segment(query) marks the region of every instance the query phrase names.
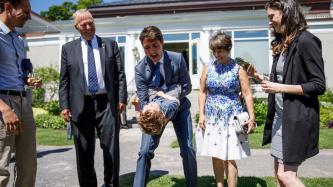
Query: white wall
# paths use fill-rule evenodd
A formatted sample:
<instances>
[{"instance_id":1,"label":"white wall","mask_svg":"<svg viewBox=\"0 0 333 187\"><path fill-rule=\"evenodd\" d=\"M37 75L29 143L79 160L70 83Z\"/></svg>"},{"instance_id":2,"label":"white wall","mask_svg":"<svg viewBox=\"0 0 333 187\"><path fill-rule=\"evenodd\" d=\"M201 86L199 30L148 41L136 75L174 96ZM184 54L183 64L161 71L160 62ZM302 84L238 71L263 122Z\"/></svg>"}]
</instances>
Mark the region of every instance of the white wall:
<instances>
[{"instance_id":1,"label":"white wall","mask_svg":"<svg viewBox=\"0 0 333 187\"><path fill-rule=\"evenodd\" d=\"M325 71L327 87L331 89L333 89L333 71L332 73L333 67L333 55L332 51L333 47L333 30L329 32L322 32L316 33L314 30L314 34L321 40L322 44L322 50L325 67Z\"/></svg>"},{"instance_id":2,"label":"white wall","mask_svg":"<svg viewBox=\"0 0 333 187\"><path fill-rule=\"evenodd\" d=\"M30 58L32 63L33 63L34 67L40 67L45 66L50 67L50 66L56 69L60 68L59 67L59 55L58 57L59 51L59 46L57 45L47 45L43 46L31 46L30 45L29 50L27 53L28 58Z\"/></svg>"},{"instance_id":3,"label":"white wall","mask_svg":"<svg viewBox=\"0 0 333 187\"><path fill-rule=\"evenodd\" d=\"M198 43L198 75L200 77L203 63L209 62L211 58L208 42L213 32L220 29L225 30L253 29L260 28L267 28L268 25L265 11L259 10L251 11L231 11L221 12L223 11L176 14L171 15L131 16L96 19L95 21L98 35L108 37L118 35L126 36L125 53L125 70L130 91L134 90L136 84L132 84L134 77L134 68L138 60L134 56L133 49L137 49L139 53L140 58L144 57L144 53L139 40L138 36L144 27L150 25L155 25L159 27L163 33L172 33L201 32L201 37ZM57 37L48 37L33 39L28 39L28 45L30 49L28 55L36 66L45 65L52 65L58 68L60 66L61 46L65 43L79 37L79 33L74 29L72 20L70 21L60 21L53 24L62 31ZM325 69L328 87L333 88L333 74L328 70L333 68L332 62L333 60L333 54L331 50L333 46L333 29L329 31L316 31L315 34L322 40L323 46L323 55L325 63ZM199 84L198 80L193 80L193 84ZM193 87L198 87L198 85L194 85ZM271 55L268 50L268 55Z\"/></svg>"}]
</instances>

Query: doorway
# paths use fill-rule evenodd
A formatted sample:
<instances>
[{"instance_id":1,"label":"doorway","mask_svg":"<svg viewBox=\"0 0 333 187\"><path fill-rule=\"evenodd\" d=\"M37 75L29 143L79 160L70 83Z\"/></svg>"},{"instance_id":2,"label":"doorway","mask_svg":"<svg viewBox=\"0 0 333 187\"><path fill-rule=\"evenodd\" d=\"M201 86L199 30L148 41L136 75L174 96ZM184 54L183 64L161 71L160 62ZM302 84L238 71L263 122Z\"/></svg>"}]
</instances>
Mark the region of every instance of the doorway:
<instances>
[{"instance_id":1,"label":"doorway","mask_svg":"<svg viewBox=\"0 0 333 187\"><path fill-rule=\"evenodd\" d=\"M185 60L187 67L188 71L189 69L189 43L187 42L183 42L181 43L166 43L164 44L164 48L165 50L177 52L182 54Z\"/></svg>"}]
</instances>

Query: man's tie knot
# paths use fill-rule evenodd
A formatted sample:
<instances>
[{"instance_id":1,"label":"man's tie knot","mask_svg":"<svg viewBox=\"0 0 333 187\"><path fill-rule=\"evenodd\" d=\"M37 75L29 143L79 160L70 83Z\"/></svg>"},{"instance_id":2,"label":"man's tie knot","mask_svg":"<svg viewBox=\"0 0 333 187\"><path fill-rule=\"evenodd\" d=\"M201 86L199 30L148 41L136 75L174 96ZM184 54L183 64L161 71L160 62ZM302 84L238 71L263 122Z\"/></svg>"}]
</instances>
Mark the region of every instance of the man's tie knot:
<instances>
[{"instance_id":1,"label":"man's tie knot","mask_svg":"<svg viewBox=\"0 0 333 187\"><path fill-rule=\"evenodd\" d=\"M155 69L158 68L158 70L160 66L160 62L157 62L155 65Z\"/></svg>"},{"instance_id":2,"label":"man's tie knot","mask_svg":"<svg viewBox=\"0 0 333 187\"><path fill-rule=\"evenodd\" d=\"M155 64L154 65L154 69L153 78L152 82L155 87L160 87L164 84L164 80L162 74L161 76L160 64L162 63L158 62Z\"/></svg>"},{"instance_id":3,"label":"man's tie knot","mask_svg":"<svg viewBox=\"0 0 333 187\"><path fill-rule=\"evenodd\" d=\"M92 41L91 40L87 40L87 43L89 47L92 47Z\"/></svg>"}]
</instances>

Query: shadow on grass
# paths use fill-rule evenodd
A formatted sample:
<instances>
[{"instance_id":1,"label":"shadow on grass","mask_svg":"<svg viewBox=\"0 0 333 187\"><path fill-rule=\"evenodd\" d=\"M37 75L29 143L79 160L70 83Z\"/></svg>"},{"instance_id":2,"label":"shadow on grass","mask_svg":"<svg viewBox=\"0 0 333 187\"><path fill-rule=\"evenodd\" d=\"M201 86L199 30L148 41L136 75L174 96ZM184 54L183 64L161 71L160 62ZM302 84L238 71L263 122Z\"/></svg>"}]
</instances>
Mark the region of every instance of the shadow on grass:
<instances>
[{"instance_id":1,"label":"shadow on grass","mask_svg":"<svg viewBox=\"0 0 333 187\"><path fill-rule=\"evenodd\" d=\"M238 180L238 185L236 186L247 187L267 187L267 185L266 181L260 178L256 177L239 177ZM212 176L200 176L202 177L198 177L198 186L203 187L216 187L215 180L216 179ZM186 186L184 178L171 177L171 179L175 184L172 185L172 187L182 187ZM227 181L225 178L224 182L224 186L227 186Z\"/></svg>"},{"instance_id":2,"label":"shadow on grass","mask_svg":"<svg viewBox=\"0 0 333 187\"><path fill-rule=\"evenodd\" d=\"M184 177L170 176L165 176L169 173L167 171L156 171L156 170L151 172L148 182L148 187L182 187L186 186L185 179ZM260 178L256 177L239 177L238 180L238 186L245 187L268 187L268 185L266 181ZM215 180L213 176L201 176L199 177L198 178L198 186L203 187L216 187ZM134 173L127 173L129 174L122 175L120 178L120 186L125 187L131 187L133 184L134 177ZM227 186L227 181L225 180L223 185ZM161 172L165 172L161 176Z\"/></svg>"}]
</instances>

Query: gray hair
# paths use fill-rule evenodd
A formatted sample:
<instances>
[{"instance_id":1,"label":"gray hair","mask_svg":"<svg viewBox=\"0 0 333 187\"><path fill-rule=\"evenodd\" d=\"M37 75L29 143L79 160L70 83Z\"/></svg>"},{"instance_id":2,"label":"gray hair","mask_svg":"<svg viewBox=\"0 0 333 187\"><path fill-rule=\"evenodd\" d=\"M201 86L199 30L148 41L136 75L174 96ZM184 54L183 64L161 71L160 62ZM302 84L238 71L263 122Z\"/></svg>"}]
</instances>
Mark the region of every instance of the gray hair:
<instances>
[{"instance_id":1,"label":"gray hair","mask_svg":"<svg viewBox=\"0 0 333 187\"><path fill-rule=\"evenodd\" d=\"M89 19L94 20L92 14L86 9L80 9L76 11L73 15L75 25L79 24L82 21L86 19Z\"/></svg>"}]
</instances>

